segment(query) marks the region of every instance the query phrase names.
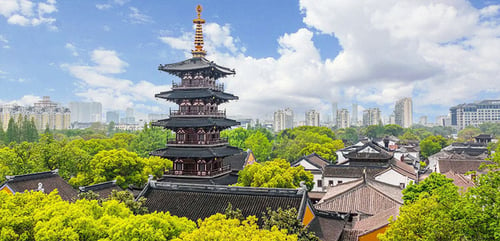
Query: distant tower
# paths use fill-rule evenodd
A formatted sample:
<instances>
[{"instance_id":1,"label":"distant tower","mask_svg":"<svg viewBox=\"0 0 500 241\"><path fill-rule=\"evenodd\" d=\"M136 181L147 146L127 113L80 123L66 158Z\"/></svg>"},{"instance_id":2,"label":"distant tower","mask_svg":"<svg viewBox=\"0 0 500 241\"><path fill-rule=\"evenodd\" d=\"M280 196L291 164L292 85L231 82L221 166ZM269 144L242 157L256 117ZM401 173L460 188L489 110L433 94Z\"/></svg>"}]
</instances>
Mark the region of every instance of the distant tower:
<instances>
[{"instance_id":1,"label":"distant tower","mask_svg":"<svg viewBox=\"0 0 500 241\"><path fill-rule=\"evenodd\" d=\"M338 106L337 102L333 102L332 105L332 121L333 126L337 125L337 116Z\"/></svg>"},{"instance_id":2,"label":"distant tower","mask_svg":"<svg viewBox=\"0 0 500 241\"><path fill-rule=\"evenodd\" d=\"M413 123L413 112L412 99L409 97L405 98L403 98L397 101L395 105L395 111L394 109L395 119L395 123L400 126L404 128L410 128Z\"/></svg>"},{"instance_id":3,"label":"distant tower","mask_svg":"<svg viewBox=\"0 0 500 241\"><path fill-rule=\"evenodd\" d=\"M291 129L293 128L293 124L294 118L293 110L289 108L287 108L283 110L279 110L274 113L274 121L273 128L276 133L285 129Z\"/></svg>"},{"instance_id":4,"label":"distant tower","mask_svg":"<svg viewBox=\"0 0 500 241\"><path fill-rule=\"evenodd\" d=\"M370 108L363 111L363 124L364 126L375 125L379 125L381 121L381 117L379 108Z\"/></svg>"},{"instance_id":5,"label":"distant tower","mask_svg":"<svg viewBox=\"0 0 500 241\"><path fill-rule=\"evenodd\" d=\"M305 113L305 125L308 126L320 126L320 116L319 112L318 112L314 110L311 110Z\"/></svg>"},{"instance_id":6,"label":"distant tower","mask_svg":"<svg viewBox=\"0 0 500 241\"><path fill-rule=\"evenodd\" d=\"M192 52L192 58L176 63L160 65L158 69L181 78L181 83L172 83L172 90L159 93L154 96L176 103L179 109L170 112L170 118L157 121L152 124L172 130L176 133L174 140L167 141L167 147L153 151L151 155L167 158L173 161L173 170L167 174L173 175L204 176L213 176L231 172L231 166L224 164L223 158L241 153L240 149L228 145L228 140L220 137L220 132L240 123L226 118L226 112L219 109L219 105L239 98L224 91L223 85L217 83L217 79L236 74L234 70L221 66L205 58L206 53L203 49L203 41L202 24L206 22L201 17L202 8L198 4L197 11L197 18L192 21L196 24L196 31L194 44L195 48Z\"/></svg>"},{"instance_id":7,"label":"distant tower","mask_svg":"<svg viewBox=\"0 0 500 241\"><path fill-rule=\"evenodd\" d=\"M352 105L351 122L352 125L357 126L358 124L358 105L357 103L353 103Z\"/></svg>"},{"instance_id":8,"label":"distant tower","mask_svg":"<svg viewBox=\"0 0 500 241\"><path fill-rule=\"evenodd\" d=\"M350 127L350 117L349 112L348 110L343 108L344 109L340 109L342 110L337 111L337 128L346 128Z\"/></svg>"}]
</instances>

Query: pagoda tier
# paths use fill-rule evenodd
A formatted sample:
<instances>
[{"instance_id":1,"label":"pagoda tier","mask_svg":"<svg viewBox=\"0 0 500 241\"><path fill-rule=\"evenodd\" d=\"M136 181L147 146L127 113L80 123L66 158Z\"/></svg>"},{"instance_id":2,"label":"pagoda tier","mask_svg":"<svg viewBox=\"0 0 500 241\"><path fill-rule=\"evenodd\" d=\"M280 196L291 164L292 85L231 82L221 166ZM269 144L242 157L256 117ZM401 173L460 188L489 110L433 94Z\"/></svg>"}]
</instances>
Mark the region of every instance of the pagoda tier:
<instances>
[{"instance_id":1,"label":"pagoda tier","mask_svg":"<svg viewBox=\"0 0 500 241\"><path fill-rule=\"evenodd\" d=\"M235 71L225 67L220 66L211 61L208 60L203 57L195 57L176 63L168 64L164 65L160 65L158 69L169 73L177 76L183 78L185 74L192 73L194 71L199 72L205 76L213 79L217 79L225 77L228 75L234 75Z\"/></svg>"},{"instance_id":2,"label":"pagoda tier","mask_svg":"<svg viewBox=\"0 0 500 241\"><path fill-rule=\"evenodd\" d=\"M239 98L231 94L220 91L216 91L212 89L206 88L200 88L178 89L174 89L170 91L166 91L155 95L155 97L164 99L180 104L182 103L179 101L188 100L199 99L206 103L207 102L212 102L218 104L224 103L230 100L236 100Z\"/></svg>"},{"instance_id":3,"label":"pagoda tier","mask_svg":"<svg viewBox=\"0 0 500 241\"><path fill-rule=\"evenodd\" d=\"M206 53L203 49L202 25L206 21L200 18L201 6L197 6L198 18L193 21L196 25L195 48L192 52L194 57L174 64L159 65L160 70L182 78L179 83L172 83L172 90L159 93L154 96L175 103L179 106L179 110L170 110L170 118L157 121L152 124L158 126L175 131L175 139L167 140L167 147L151 152L150 155L168 158L174 162L173 170L165 174L169 175L212 176L230 172L232 167L223 165L223 158L242 153L242 150L228 145L228 140L220 137L220 131L239 124L239 122L226 118L226 112L219 110L219 105L238 98L237 96L224 92L224 86L217 83L217 79L236 74L235 71L218 65L204 58Z\"/></svg>"},{"instance_id":4,"label":"pagoda tier","mask_svg":"<svg viewBox=\"0 0 500 241\"><path fill-rule=\"evenodd\" d=\"M239 124L239 122L230 119L222 118L189 118L179 117L177 118L172 118L160 120L152 124L155 126L159 126L176 131L181 128L212 128L222 130Z\"/></svg>"}]
</instances>

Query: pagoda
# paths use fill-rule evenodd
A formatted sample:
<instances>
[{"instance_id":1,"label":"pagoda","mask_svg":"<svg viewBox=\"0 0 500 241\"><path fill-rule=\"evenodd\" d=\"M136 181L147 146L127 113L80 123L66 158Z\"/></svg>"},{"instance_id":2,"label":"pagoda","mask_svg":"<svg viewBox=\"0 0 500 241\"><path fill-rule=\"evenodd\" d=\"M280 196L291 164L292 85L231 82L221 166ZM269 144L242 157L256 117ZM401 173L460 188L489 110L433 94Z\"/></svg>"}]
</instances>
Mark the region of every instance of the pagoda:
<instances>
[{"instance_id":1,"label":"pagoda","mask_svg":"<svg viewBox=\"0 0 500 241\"><path fill-rule=\"evenodd\" d=\"M238 98L237 96L224 92L223 84L216 83L218 79L235 74L234 70L218 65L206 59L206 52L203 48L204 43L203 39L202 24L206 23L201 17L202 6L197 5L197 18L192 21L196 26L194 45L195 49L192 52L192 58L180 62L158 66L160 70L176 76L182 79L177 83L172 82L172 89L155 95L155 97L176 103L179 110L170 110L170 115L168 119L164 119L153 123L154 126L160 126L175 132L176 136L174 140L167 140L166 148L153 151L151 155L167 158L173 161L173 169L165 175L186 176L203 176L212 177L222 175L231 171L230 164L223 162L223 158L242 153L241 149L229 145L227 139L219 137L222 130L240 124L234 120L226 118L226 112L219 109L219 105Z\"/></svg>"}]
</instances>

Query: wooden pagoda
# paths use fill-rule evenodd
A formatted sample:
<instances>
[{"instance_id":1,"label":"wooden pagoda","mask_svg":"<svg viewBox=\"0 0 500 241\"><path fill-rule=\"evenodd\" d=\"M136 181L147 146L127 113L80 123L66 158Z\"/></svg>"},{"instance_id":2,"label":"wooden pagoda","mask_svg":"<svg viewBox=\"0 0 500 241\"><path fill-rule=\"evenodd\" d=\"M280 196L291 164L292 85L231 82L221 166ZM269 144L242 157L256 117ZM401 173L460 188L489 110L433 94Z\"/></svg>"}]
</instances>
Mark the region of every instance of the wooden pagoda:
<instances>
[{"instance_id":1,"label":"wooden pagoda","mask_svg":"<svg viewBox=\"0 0 500 241\"><path fill-rule=\"evenodd\" d=\"M231 166L224 165L223 158L243 152L238 148L229 146L227 139L221 138L219 133L223 130L239 124L235 121L227 118L225 111L219 110L219 105L239 98L224 91L224 86L217 83L217 79L236 74L234 70L220 66L205 58L206 52L203 48L203 39L202 24L206 23L201 17L202 7L197 5L197 18L192 21L196 26L195 40L194 42L195 48L192 52L192 58L176 63L160 65L158 69L181 78L180 83L172 83L172 89L155 95L155 97L176 103L179 110L170 111L170 118L157 121L152 124L175 131L176 136L174 140L167 140L167 147L151 152L151 155L167 158L173 161L173 170L166 173L167 175L200 176L217 176L231 171Z\"/></svg>"}]
</instances>

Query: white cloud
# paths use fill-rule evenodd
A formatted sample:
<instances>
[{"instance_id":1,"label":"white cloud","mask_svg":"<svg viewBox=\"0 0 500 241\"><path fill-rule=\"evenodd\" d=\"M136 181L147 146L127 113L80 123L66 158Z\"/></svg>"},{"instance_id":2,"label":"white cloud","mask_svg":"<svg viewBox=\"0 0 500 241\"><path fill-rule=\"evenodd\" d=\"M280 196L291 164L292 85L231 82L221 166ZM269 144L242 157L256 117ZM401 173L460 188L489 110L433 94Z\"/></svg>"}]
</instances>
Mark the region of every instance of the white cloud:
<instances>
[{"instance_id":1,"label":"white cloud","mask_svg":"<svg viewBox=\"0 0 500 241\"><path fill-rule=\"evenodd\" d=\"M110 4L96 4L96 8L100 10L104 10L109 9L113 6Z\"/></svg>"},{"instance_id":2,"label":"white cloud","mask_svg":"<svg viewBox=\"0 0 500 241\"><path fill-rule=\"evenodd\" d=\"M153 21L151 17L140 12L138 8L134 7L130 7L129 10L132 12L128 15L130 20L130 21L135 24L139 24L152 23Z\"/></svg>"},{"instance_id":3,"label":"white cloud","mask_svg":"<svg viewBox=\"0 0 500 241\"><path fill-rule=\"evenodd\" d=\"M54 0L41 1L19 0L0 0L0 15L6 18L9 24L24 26L36 26L44 24L48 26L52 30L57 30L57 28L54 24L56 19L47 15L57 12L56 1Z\"/></svg>"},{"instance_id":4,"label":"white cloud","mask_svg":"<svg viewBox=\"0 0 500 241\"><path fill-rule=\"evenodd\" d=\"M100 48L92 51L90 58L94 64L92 65L66 64L60 66L69 72L73 77L78 78L76 95L80 96L89 101L97 101L102 103L104 109L108 110L125 109L129 107L137 107L144 108L154 101L154 94L169 88L169 86L157 86L147 81L141 80L136 82L129 80L120 78L114 75L124 73L128 64L120 58L115 51Z\"/></svg>"},{"instance_id":5,"label":"white cloud","mask_svg":"<svg viewBox=\"0 0 500 241\"><path fill-rule=\"evenodd\" d=\"M8 39L5 36L1 35L0 36L0 46L5 49L9 49L10 48Z\"/></svg>"},{"instance_id":6,"label":"white cloud","mask_svg":"<svg viewBox=\"0 0 500 241\"><path fill-rule=\"evenodd\" d=\"M22 99L9 101L4 101L0 100L0 103L3 104L15 105L24 106L31 106L35 103L41 100L42 98L38 96L30 95L26 95L22 97L20 98Z\"/></svg>"},{"instance_id":7,"label":"white cloud","mask_svg":"<svg viewBox=\"0 0 500 241\"><path fill-rule=\"evenodd\" d=\"M75 46L71 43L66 43L65 46L65 48L69 50L73 56L79 56L79 55L78 51L77 51Z\"/></svg>"},{"instance_id":8,"label":"white cloud","mask_svg":"<svg viewBox=\"0 0 500 241\"><path fill-rule=\"evenodd\" d=\"M235 103L226 104L230 114L259 117L268 116L275 110L286 107L293 108L299 120L305 110L314 108L321 112L329 112L331 100L347 107L354 101L367 108L381 106L390 109L398 98L413 95L415 112L440 104L444 115L449 107L460 102L481 98L481 93L485 91L500 96L500 87L497 83L500 75L500 7L492 6L476 10L468 2L460 0L385 1L301 0L300 6L304 16L304 22L311 28L318 30L318 34L328 34L336 37L343 50L333 59L322 59L313 41L314 32L310 29L302 28L293 33L284 33L278 40L278 58L255 58L245 54L244 48L239 48L237 39L231 36L230 26L208 23L204 26L205 44L209 59L221 65L236 69L236 76L220 80L226 84L226 90L239 96L240 100ZM175 49L185 50L188 56L193 46L193 32L187 32L177 36L161 36L160 40Z\"/></svg>"}]
</instances>

